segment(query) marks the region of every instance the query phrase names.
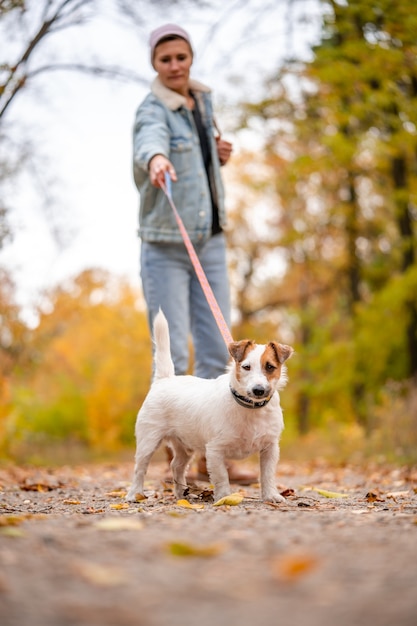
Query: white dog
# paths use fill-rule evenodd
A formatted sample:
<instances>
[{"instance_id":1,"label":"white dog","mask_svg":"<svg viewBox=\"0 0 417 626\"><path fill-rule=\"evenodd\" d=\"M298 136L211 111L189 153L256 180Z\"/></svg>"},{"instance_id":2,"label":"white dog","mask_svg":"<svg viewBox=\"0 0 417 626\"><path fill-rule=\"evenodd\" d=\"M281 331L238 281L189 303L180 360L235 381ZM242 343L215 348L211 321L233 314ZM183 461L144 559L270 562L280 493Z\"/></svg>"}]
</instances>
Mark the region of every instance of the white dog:
<instances>
[{"instance_id":1,"label":"white dog","mask_svg":"<svg viewBox=\"0 0 417 626\"><path fill-rule=\"evenodd\" d=\"M286 369L284 363L293 353L293 348L273 341L263 346L249 340L229 343L228 349L233 359L227 373L215 379L204 379L192 376L175 376L173 363L171 359L168 322L160 310L154 322L155 370L154 381L138 414L135 433L137 445L135 460L134 480L127 496L127 501L136 501L136 494L143 494L144 478L152 455L163 441L171 445L174 455L171 463L176 497L182 497L186 488L186 470L193 453L198 452L205 455L210 479L214 487L215 501L231 493L226 463L226 459L242 459L256 452L260 452L260 466L262 498L269 501L280 502L284 500L276 488L275 478L276 466L279 459L279 439L284 426L278 391L286 384Z\"/></svg>"}]
</instances>

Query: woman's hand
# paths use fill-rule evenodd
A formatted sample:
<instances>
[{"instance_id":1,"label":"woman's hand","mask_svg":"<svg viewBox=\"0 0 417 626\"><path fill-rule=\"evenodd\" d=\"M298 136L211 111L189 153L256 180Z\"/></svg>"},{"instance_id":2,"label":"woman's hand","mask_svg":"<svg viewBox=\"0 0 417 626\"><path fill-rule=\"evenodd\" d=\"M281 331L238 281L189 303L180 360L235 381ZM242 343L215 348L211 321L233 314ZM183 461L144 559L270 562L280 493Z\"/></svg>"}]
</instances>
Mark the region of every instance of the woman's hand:
<instances>
[{"instance_id":1,"label":"woman's hand","mask_svg":"<svg viewBox=\"0 0 417 626\"><path fill-rule=\"evenodd\" d=\"M165 173L168 172L173 182L177 182L177 178L175 170L172 164L164 155L158 154L151 159L149 163L149 173L151 184L157 187L161 188L165 186Z\"/></svg>"},{"instance_id":2,"label":"woman's hand","mask_svg":"<svg viewBox=\"0 0 417 626\"><path fill-rule=\"evenodd\" d=\"M232 145L231 143L220 138L216 139L218 156L221 165L225 165L229 159L232 151Z\"/></svg>"}]
</instances>

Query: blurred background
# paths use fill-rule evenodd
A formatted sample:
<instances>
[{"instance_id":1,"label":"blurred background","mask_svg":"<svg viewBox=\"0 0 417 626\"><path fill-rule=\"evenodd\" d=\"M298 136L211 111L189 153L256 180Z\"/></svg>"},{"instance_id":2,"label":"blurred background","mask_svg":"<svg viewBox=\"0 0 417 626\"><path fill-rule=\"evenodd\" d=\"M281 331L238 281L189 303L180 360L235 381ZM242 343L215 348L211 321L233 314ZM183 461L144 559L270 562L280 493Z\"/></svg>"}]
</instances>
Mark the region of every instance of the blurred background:
<instances>
[{"instance_id":1,"label":"blurred background","mask_svg":"<svg viewBox=\"0 0 417 626\"><path fill-rule=\"evenodd\" d=\"M193 75L213 88L217 119L225 138L234 143L233 157L223 172L227 190L229 259L233 298L234 339L250 337L262 342L275 338L294 346L296 353L288 365L290 380L282 395L286 426L282 442L284 456L298 460L322 457L343 463L364 461L417 462L417 7L414 0L243 0L224 2L217 0L0 0L0 459L32 462L57 461L132 453L134 420L150 384L151 349L139 278L138 199L131 172L131 135L135 110L147 92L154 74L149 61L149 31L166 22L179 23L190 32L195 52Z\"/></svg>"}]
</instances>

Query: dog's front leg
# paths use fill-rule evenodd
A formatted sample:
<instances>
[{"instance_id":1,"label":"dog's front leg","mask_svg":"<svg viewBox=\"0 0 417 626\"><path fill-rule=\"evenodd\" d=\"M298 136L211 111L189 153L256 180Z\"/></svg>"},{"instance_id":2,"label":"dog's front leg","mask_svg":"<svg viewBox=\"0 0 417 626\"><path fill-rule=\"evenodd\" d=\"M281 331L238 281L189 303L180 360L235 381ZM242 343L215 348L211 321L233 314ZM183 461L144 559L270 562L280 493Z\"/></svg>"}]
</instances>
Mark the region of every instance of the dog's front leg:
<instances>
[{"instance_id":1,"label":"dog's front leg","mask_svg":"<svg viewBox=\"0 0 417 626\"><path fill-rule=\"evenodd\" d=\"M136 456L136 459L132 484L126 496L126 500L131 502L135 502L137 498L137 494L142 496L144 495L143 491L144 479L151 454L147 455L149 456L143 458L139 455Z\"/></svg>"},{"instance_id":2,"label":"dog's front leg","mask_svg":"<svg viewBox=\"0 0 417 626\"><path fill-rule=\"evenodd\" d=\"M214 499L216 501L230 494L231 491L228 473L224 456L224 454L217 449L206 446L206 460L207 468L210 480L214 487Z\"/></svg>"},{"instance_id":3,"label":"dog's front leg","mask_svg":"<svg viewBox=\"0 0 417 626\"><path fill-rule=\"evenodd\" d=\"M266 501L279 502L285 501L285 499L278 491L276 487L276 480L275 478L276 468L279 458L279 447L278 442L272 442L260 451L260 461L261 487L262 499Z\"/></svg>"}]
</instances>

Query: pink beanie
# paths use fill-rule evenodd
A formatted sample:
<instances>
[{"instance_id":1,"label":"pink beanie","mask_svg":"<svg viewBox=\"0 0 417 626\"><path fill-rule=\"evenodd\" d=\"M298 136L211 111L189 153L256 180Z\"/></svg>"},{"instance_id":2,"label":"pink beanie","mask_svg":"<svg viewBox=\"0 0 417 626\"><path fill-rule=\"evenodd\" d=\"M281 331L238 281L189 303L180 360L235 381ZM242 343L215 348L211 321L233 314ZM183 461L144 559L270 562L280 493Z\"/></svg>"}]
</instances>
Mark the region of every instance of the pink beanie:
<instances>
[{"instance_id":1,"label":"pink beanie","mask_svg":"<svg viewBox=\"0 0 417 626\"><path fill-rule=\"evenodd\" d=\"M175 35L180 37L186 41L189 45L192 53L193 53L190 37L188 33L184 29L177 25L173 24L166 24L159 27L151 32L149 40L151 55L151 62L153 66L153 62L155 49L160 40L166 37L171 35Z\"/></svg>"}]
</instances>

